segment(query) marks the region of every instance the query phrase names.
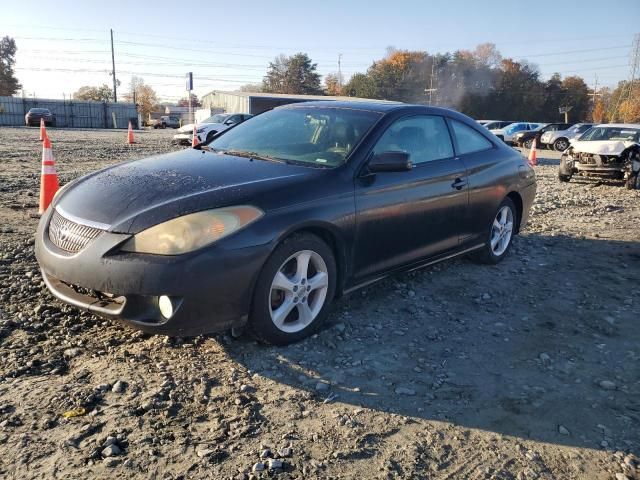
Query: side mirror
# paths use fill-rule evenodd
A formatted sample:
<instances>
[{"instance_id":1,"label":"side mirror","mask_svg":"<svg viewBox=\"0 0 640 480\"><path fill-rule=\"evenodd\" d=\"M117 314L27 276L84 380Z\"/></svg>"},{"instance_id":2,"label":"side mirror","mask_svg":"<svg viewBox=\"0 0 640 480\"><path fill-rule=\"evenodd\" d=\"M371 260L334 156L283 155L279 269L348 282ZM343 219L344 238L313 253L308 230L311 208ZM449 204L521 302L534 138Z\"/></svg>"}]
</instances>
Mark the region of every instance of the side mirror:
<instances>
[{"instance_id":1,"label":"side mirror","mask_svg":"<svg viewBox=\"0 0 640 480\"><path fill-rule=\"evenodd\" d=\"M412 169L412 164L410 160L410 156L408 153L400 151L386 151L374 156L369 163L368 167L369 173L388 172L397 172L408 171Z\"/></svg>"},{"instance_id":2,"label":"side mirror","mask_svg":"<svg viewBox=\"0 0 640 480\"><path fill-rule=\"evenodd\" d=\"M226 125L230 126L235 124L235 122L231 120L228 120L224 122L224 125Z\"/></svg>"}]
</instances>

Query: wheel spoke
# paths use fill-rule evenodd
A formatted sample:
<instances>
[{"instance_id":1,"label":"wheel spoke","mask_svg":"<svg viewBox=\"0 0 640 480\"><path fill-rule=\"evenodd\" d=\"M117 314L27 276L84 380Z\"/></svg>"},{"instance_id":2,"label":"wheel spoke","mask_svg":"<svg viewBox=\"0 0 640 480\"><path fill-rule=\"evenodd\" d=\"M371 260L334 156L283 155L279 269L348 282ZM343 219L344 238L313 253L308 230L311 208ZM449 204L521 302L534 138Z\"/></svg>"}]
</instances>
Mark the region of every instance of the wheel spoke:
<instances>
[{"instance_id":1,"label":"wheel spoke","mask_svg":"<svg viewBox=\"0 0 640 480\"><path fill-rule=\"evenodd\" d=\"M297 304L299 316L299 321L304 325L308 325L314 319L314 315L308 304L306 302Z\"/></svg>"},{"instance_id":2,"label":"wheel spoke","mask_svg":"<svg viewBox=\"0 0 640 480\"><path fill-rule=\"evenodd\" d=\"M506 235L511 232L513 228L513 222L509 222L505 224L504 229L504 236L508 236Z\"/></svg>"},{"instance_id":3,"label":"wheel spoke","mask_svg":"<svg viewBox=\"0 0 640 480\"><path fill-rule=\"evenodd\" d=\"M308 279L308 286L312 287L310 291L311 291L328 286L328 277L327 273L323 272L317 272L312 278Z\"/></svg>"},{"instance_id":4,"label":"wheel spoke","mask_svg":"<svg viewBox=\"0 0 640 480\"><path fill-rule=\"evenodd\" d=\"M302 251L296 258L297 267L296 272L296 278L299 280L307 277L308 271L309 263L311 256L308 251Z\"/></svg>"},{"instance_id":5,"label":"wheel spoke","mask_svg":"<svg viewBox=\"0 0 640 480\"><path fill-rule=\"evenodd\" d=\"M501 225L497 218L495 220L494 218L493 226L494 228L499 230L501 227Z\"/></svg>"},{"instance_id":6,"label":"wheel spoke","mask_svg":"<svg viewBox=\"0 0 640 480\"><path fill-rule=\"evenodd\" d=\"M500 218L499 223L503 226L504 226L507 220L507 208L503 208L500 213Z\"/></svg>"},{"instance_id":7,"label":"wheel spoke","mask_svg":"<svg viewBox=\"0 0 640 480\"><path fill-rule=\"evenodd\" d=\"M501 238L501 236L499 235L495 235L491 240L491 246L493 250L495 250L498 243Z\"/></svg>"},{"instance_id":8,"label":"wheel spoke","mask_svg":"<svg viewBox=\"0 0 640 480\"><path fill-rule=\"evenodd\" d=\"M293 293L294 283L281 272L278 272L275 277L272 285L272 289L277 289Z\"/></svg>"},{"instance_id":9,"label":"wheel spoke","mask_svg":"<svg viewBox=\"0 0 640 480\"><path fill-rule=\"evenodd\" d=\"M272 311L272 318L275 325L279 327L283 325L287 317L292 310L296 305L290 297L287 297L281 305L277 309Z\"/></svg>"}]
</instances>

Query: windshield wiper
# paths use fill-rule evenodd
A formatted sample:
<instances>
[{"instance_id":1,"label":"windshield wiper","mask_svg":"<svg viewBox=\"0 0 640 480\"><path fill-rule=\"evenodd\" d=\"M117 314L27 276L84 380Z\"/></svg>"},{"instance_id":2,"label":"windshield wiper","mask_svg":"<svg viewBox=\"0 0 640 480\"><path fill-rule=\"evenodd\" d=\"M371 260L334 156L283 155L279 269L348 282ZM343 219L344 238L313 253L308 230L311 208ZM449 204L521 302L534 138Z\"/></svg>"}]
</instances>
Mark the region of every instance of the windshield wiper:
<instances>
[{"instance_id":1,"label":"windshield wiper","mask_svg":"<svg viewBox=\"0 0 640 480\"><path fill-rule=\"evenodd\" d=\"M239 150L220 150L220 152L225 154L230 155L252 159L255 159L283 163L283 160L265 155L260 154L256 152L247 151Z\"/></svg>"}]
</instances>

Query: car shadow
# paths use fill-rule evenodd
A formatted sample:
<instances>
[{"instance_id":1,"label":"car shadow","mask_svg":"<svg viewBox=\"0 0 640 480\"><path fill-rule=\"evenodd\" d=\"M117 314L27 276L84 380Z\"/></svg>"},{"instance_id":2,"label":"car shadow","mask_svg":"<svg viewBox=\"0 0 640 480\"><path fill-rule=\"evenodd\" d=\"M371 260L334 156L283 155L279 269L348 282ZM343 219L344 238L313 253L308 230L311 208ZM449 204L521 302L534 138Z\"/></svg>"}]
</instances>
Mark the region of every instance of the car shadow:
<instances>
[{"instance_id":1,"label":"car shadow","mask_svg":"<svg viewBox=\"0 0 640 480\"><path fill-rule=\"evenodd\" d=\"M539 441L577 447L620 449L640 453L640 328L640 243L525 234L516 238L511 253L499 266L481 266L461 258L414 272L397 275L336 301L324 329L315 336L285 348L260 345L246 336L223 346L232 358L248 369L270 379L312 393L321 401L335 401L350 405Z\"/></svg>"}]
</instances>

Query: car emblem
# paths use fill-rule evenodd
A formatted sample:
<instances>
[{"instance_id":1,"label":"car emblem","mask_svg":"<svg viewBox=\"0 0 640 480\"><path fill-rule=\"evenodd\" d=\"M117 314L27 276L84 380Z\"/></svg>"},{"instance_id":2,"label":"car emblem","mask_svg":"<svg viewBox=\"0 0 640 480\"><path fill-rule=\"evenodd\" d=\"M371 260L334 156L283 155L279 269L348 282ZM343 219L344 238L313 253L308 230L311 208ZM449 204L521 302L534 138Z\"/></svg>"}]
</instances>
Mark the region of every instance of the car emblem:
<instances>
[{"instance_id":1,"label":"car emblem","mask_svg":"<svg viewBox=\"0 0 640 480\"><path fill-rule=\"evenodd\" d=\"M58 239L60 243L63 243L69 240L71 236L71 233L68 227L64 226L66 227L61 227L58 233Z\"/></svg>"}]
</instances>

